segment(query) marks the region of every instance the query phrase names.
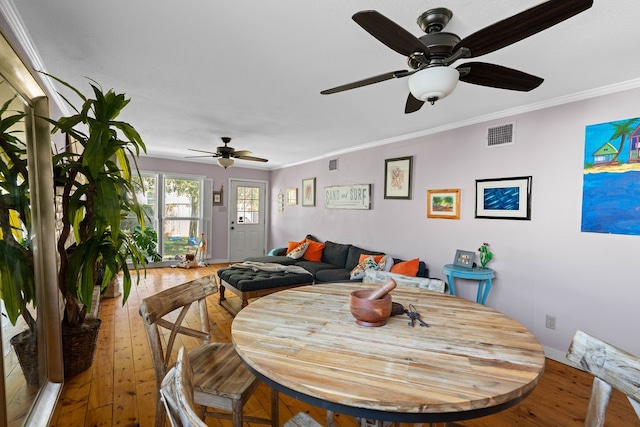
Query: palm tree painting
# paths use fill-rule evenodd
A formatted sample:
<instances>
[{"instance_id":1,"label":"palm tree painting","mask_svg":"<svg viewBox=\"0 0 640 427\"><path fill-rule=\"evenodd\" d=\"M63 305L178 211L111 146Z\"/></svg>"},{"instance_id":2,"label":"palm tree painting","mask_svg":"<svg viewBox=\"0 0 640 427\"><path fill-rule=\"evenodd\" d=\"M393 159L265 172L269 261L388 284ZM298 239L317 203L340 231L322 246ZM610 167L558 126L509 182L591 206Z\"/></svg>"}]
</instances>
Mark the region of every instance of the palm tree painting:
<instances>
[{"instance_id":1,"label":"palm tree painting","mask_svg":"<svg viewBox=\"0 0 640 427\"><path fill-rule=\"evenodd\" d=\"M583 195L581 231L613 234L640 235L640 164L640 117L617 121L586 126L583 177Z\"/></svg>"}]
</instances>

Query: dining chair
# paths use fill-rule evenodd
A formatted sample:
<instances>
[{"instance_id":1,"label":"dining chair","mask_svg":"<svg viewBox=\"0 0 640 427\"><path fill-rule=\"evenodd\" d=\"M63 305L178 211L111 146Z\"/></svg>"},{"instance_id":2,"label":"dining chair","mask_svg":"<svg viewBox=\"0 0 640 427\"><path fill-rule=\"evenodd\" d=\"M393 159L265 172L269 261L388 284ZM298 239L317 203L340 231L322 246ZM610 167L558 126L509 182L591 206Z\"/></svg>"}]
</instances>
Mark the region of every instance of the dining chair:
<instances>
[{"instance_id":1,"label":"dining chair","mask_svg":"<svg viewBox=\"0 0 640 427\"><path fill-rule=\"evenodd\" d=\"M175 365L169 370L162 382L160 389L161 398L172 427L206 427L206 423L200 419L195 410L193 380L193 372L188 357L185 357L185 352L184 347L180 347Z\"/></svg>"},{"instance_id":2,"label":"dining chair","mask_svg":"<svg viewBox=\"0 0 640 427\"><path fill-rule=\"evenodd\" d=\"M259 384L259 380L246 368L231 343L211 342L206 297L215 293L218 289L215 274L185 283L162 291L143 300L139 312L142 317L150 344L156 379L157 395L155 427L165 426L166 410L161 398L160 388L169 368L176 339L179 335L182 343L192 337L201 341L200 345L188 350L187 354L193 370L194 402L202 407L199 412L201 418L208 417L231 419L234 427L242 427L243 421L278 426L278 395L276 389L271 389L271 419L243 415L242 408ZM189 313L194 314L194 304L199 315L199 322L187 317ZM190 325L199 323L199 331ZM216 411L207 410L213 407Z\"/></svg>"},{"instance_id":3,"label":"dining chair","mask_svg":"<svg viewBox=\"0 0 640 427\"><path fill-rule=\"evenodd\" d=\"M578 330L575 334L567 354L567 359L594 376L593 384L585 421L585 427L600 427L604 426L606 410L613 387L626 395L639 418L640 418L640 358L593 337L582 331Z\"/></svg>"}]
</instances>

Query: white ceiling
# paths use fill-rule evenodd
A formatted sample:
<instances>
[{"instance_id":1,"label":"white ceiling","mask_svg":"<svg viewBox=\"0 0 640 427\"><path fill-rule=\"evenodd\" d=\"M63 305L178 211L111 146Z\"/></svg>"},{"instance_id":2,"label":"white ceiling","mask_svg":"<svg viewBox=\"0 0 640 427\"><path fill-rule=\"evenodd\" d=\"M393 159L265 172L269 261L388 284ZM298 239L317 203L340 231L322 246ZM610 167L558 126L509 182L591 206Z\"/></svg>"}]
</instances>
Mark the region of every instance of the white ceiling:
<instances>
[{"instance_id":1,"label":"white ceiling","mask_svg":"<svg viewBox=\"0 0 640 427\"><path fill-rule=\"evenodd\" d=\"M85 91L89 89L85 76L97 80L105 89L113 88L133 98L122 118L136 127L146 142L149 156L181 159L194 154L188 148L214 151L222 136L231 136L233 148L251 150L254 156L269 158L266 164L236 160L236 166L277 168L370 145L379 144L607 92L639 85L640 3L636 0L595 0L592 8L539 34L478 59L523 71L545 78L543 85L530 92L515 92L460 83L453 94L410 115L403 114L408 91L406 79L393 80L332 95L320 95L321 90L393 70L407 69L405 58L380 43L350 19L355 12L367 9L377 10L418 37L423 34L415 22L418 15L433 7L448 7L455 15L445 30L464 37L488 25L541 3L537 0L432 1L336 0L245 0L241 1L91 0L1 0L15 8L47 72L68 81ZM204 162L216 163L214 159L197 159Z\"/></svg>"}]
</instances>

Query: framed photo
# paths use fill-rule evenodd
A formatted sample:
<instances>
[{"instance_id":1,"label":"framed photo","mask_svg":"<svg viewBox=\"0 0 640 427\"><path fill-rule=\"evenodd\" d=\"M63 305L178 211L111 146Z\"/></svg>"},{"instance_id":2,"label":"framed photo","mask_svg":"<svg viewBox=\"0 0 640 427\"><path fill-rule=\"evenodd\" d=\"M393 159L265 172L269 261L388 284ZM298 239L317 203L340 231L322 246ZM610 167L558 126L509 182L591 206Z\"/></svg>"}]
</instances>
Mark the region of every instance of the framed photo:
<instances>
[{"instance_id":1,"label":"framed photo","mask_svg":"<svg viewBox=\"0 0 640 427\"><path fill-rule=\"evenodd\" d=\"M427 190L427 218L452 219L458 220L460 217L460 189L441 189L437 190Z\"/></svg>"},{"instance_id":2,"label":"framed photo","mask_svg":"<svg viewBox=\"0 0 640 427\"><path fill-rule=\"evenodd\" d=\"M459 267L472 269L473 267L475 256L475 252L462 250L457 250L455 256L454 261L454 265Z\"/></svg>"},{"instance_id":3,"label":"framed photo","mask_svg":"<svg viewBox=\"0 0 640 427\"><path fill-rule=\"evenodd\" d=\"M384 199L411 199L411 187L412 165L412 156L398 158L388 159L385 160L385 172L384 195Z\"/></svg>"},{"instance_id":4,"label":"framed photo","mask_svg":"<svg viewBox=\"0 0 640 427\"><path fill-rule=\"evenodd\" d=\"M301 206L308 206L313 207L316 203L316 177L312 178L302 179L302 197Z\"/></svg>"},{"instance_id":5,"label":"framed photo","mask_svg":"<svg viewBox=\"0 0 640 427\"><path fill-rule=\"evenodd\" d=\"M298 189L296 188L290 188L286 190L286 204L289 205L297 205L298 201Z\"/></svg>"},{"instance_id":6,"label":"framed photo","mask_svg":"<svg viewBox=\"0 0 640 427\"><path fill-rule=\"evenodd\" d=\"M479 218L502 219L531 220L531 196L532 176L524 176L520 177L495 179L488 179L476 180L476 202L475 217Z\"/></svg>"},{"instance_id":7,"label":"framed photo","mask_svg":"<svg viewBox=\"0 0 640 427\"><path fill-rule=\"evenodd\" d=\"M213 206L218 206L223 205L223 197L222 190L218 191L213 191Z\"/></svg>"}]
</instances>

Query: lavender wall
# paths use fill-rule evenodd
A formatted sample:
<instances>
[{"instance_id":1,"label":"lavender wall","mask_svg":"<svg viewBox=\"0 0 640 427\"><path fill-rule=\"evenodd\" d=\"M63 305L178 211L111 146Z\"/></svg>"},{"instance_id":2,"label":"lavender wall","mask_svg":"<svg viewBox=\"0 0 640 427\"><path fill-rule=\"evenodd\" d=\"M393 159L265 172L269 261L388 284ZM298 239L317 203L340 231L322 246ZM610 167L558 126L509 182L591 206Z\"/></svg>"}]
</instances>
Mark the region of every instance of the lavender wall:
<instances>
[{"instance_id":1,"label":"lavender wall","mask_svg":"<svg viewBox=\"0 0 640 427\"><path fill-rule=\"evenodd\" d=\"M274 171L271 175L271 195L275 198L280 190L301 186L301 178L317 177L317 207L286 206L283 213L272 207L270 246L281 246L289 240L299 240L308 232L323 240L353 243L365 248L385 251L398 258L419 257L427 262L433 276L443 278L442 265L452 262L456 249L476 250L483 241L490 243L496 259L489 265L496 270L496 278L487 304L520 321L536 335L552 357L562 358L576 329L582 329L633 353L640 354L640 343L634 330L640 319L637 303L640 299L640 285L636 271L640 236L607 235L581 232L582 170L585 130L586 125L640 116L636 105L640 90L632 90L568 104L339 156L339 171L328 171L328 159ZM474 219L475 179L533 175L532 221ZM414 155L413 200L384 200L383 195L385 158ZM367 211L324 209L323 190L326 185L372 184L372 209ZM461 188L461 220L426 219L426 190L444 188ZM516 121L516 144L486 149L484 140L487 126L506 123ZM459 293L475 300L474 286L466 282L458 285ZM557 316L557 330L545 329L546 314Z\"/></svg>"},{"instance_id":2,"label":"lavender wall","mask_svg":"<svg viewBox=\"0 0 640 427\"><path fill-rule=\"evenodd\" d=\"M251 169L234 166L226 170L216 164L210 164L171 160L143 156L139 158L138 163L140 170L168 173L196 175L205 177L213 180L213 189L218 190L224 185L223 195L225 203L221 206L213 206L212 217L212 236L207 236L211 253L211 259L215 261L224 261L228 259L227 253L228 217L228 191L230 178L269 181L270 172L266 170Z\"/></svg>"}]
</instances>

